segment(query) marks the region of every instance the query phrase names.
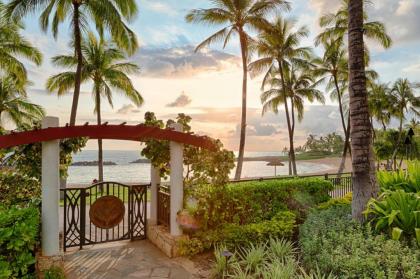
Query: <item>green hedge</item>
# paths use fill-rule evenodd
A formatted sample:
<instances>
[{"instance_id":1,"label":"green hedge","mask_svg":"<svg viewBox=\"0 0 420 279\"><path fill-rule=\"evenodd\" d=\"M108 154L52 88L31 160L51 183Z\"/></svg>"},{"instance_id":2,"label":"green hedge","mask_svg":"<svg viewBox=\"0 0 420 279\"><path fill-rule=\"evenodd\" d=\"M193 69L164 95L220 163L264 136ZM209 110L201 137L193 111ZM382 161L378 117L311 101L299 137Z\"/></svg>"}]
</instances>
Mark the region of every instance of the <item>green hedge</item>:
<instances>
[{"instance_id":1,"label":"green hedge","mask_svg":"<svg viewBox=\"0 0 420 279\"><path fill-rule=\"evenodd\" d=\"M0 205L7 206L19 204L25 204L29 202L34 199L39 199L41 195L41 187L40 183L37 179L28 177L28 176L18 173L10 171L0 171Z\"/></svg>"},{"instance_id":2,"label":"green hedge","mask_svg":"<svg viewBox=\"0 0 420 279\"><path fill-rule=\"evenodd\" d=\"M5 208L0 208L0 278L28 278L33 271L33 267L35 263L34 251L37 241L40 218L38 207L32 206L22 208L15 206L7 209Z\"/></svg>"},{"instance_id":3,"label":"green hedge","mask_svg":"<svg viewBox=\"0 0 420 279\"><path fill-rule=\"evenodd\" d=\"M194 189L191 195L196 201L196 213L202 220L205 228L214 228L227 223L238 224L243 225L252 223L256 223L271 219L275 216L277 212L284 210L291 210L295 212L298 219L302 219L308 209L317 205L330 199L328 193L333 187L331 182L318 178L298 178L294 179L285 179L232 183L222 187L214 187L210 185L201 186Z\"/></svg>"},{"instance_id":4,"label":"green hedge","mask_svg":"<svg viewBox=\"0 0 420 279\"><path fill-rule=\"evenodd\" d=\"M325 210L315 211L310 214L305 222L300 228L300 235L299 240L303 256L303 262L308 269L316 270L318 267L321 272L326 274L331 272L339 278L369 278L382 279L403 278L408 279L420 278L420 250L418 249L405 246L400 242L389 239L384 235L374 235L369 226L363 226L351 220L351 211L350 206L336 206Z\"/></svg>"}]
</instances>

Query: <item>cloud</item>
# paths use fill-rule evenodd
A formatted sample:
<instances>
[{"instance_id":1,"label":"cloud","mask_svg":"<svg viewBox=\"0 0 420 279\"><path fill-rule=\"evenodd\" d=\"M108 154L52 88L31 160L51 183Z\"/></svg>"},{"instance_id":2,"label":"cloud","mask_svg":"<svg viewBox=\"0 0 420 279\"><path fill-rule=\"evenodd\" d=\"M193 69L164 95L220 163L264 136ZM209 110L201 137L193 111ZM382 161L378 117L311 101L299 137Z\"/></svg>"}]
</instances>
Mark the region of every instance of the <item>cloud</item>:
<instances>
[{"instance_id":1,"label":"cloud","mask_svg":"<svg viewBox=\"0 0 420 279\"><path fill-rule=\"evenodd\" d=\"M152 1L148 0L143 0L142 2L144 7L149 10L156 12L161 13L165 15L169 15L174 16L178 14L176 10L172 7L169 4L153 0Z\"/></svg>"},{"instance_id":2,"label":"cloud","mask_svg":"<svg viewBox=\"0 0 420 279\"><path fill-rule=\"evenodd\" d=\"M168 107L184 107L190 104L192 100L191 99L190 97L183 92L182 93L174 101L166 105Z\"/></svg>"},{"instance_id":3,"label":"cloud","mask_svg":"<svg viewBox=\"0 0 420 279\"><path fill-rule=\"evenodd\" d=\"M184 47L158 48L143 48L135 55L133 59L138 62L142 70L142 75L147 77L184 78L193 76L204 72L219 71L233 67L237 67L240 65L240 61L239 57L219 51L213 50L194 52L194 47L190 46L186 46Z\"/></svg>"},{"instance_id":4,"label":"cloud","mask_svg":"<svg viewBox=\"0 0 420 279\"><path fill-rule=\"evenodd\" d=\"M123 114L138 113L140 112L140 110L136 108L133 104L124 104L122 107L117 110L118 115L119 114Z\"/></svg>"}]
</instances>

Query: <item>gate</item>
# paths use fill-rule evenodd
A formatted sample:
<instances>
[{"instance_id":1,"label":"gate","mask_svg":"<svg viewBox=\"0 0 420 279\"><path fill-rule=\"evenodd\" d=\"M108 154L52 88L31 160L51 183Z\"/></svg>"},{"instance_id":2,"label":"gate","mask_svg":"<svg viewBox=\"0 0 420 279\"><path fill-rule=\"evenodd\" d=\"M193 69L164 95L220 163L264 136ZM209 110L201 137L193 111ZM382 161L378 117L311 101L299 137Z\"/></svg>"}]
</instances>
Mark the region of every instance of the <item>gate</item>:
<instances>
[{"instance_id":1,"label":"gate","mask_svg":"<svg viewBox=\"0 0 420 279\"><path fill-rule=\"evenodd\" d=\"M75 188L61 189L64 193L63 247L65 252L68 247L79 247L81 250L85 245L89 245L121 240L137 240L146 238L147 202L147 188L150 184L138 185L126 185L114 182L101 182L86 188Z\"/></svg>"}]
</instances>

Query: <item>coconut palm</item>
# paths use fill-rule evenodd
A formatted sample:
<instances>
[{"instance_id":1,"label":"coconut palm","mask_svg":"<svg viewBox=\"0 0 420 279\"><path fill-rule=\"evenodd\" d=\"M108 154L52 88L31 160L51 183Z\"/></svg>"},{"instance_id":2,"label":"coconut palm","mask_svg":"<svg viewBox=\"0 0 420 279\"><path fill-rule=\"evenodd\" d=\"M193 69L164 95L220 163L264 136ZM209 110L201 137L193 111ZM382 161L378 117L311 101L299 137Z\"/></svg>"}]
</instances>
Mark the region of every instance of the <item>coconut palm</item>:
<instances>
[{"instance_id":1,"label":"coconut palm","mask_svg":"<svg viewBox=\"0 0 420 279\"><path fill-rule=\"evenodd\" d=\"M28 83L22 84L22 81L18 80L13 76L4 76L0 78L0 129L2 121L5 118L12 121L16 126L18 126L31 123L35 120L41 120L45 113L41 106L31 103L27 98L25 88Z\"/></svg>"},{"instance_id":2,"label":"coconut palm","mask_svg":"<svg viewBox=\"0 0 420 279\"><path fill-rule=\"evenodd\" d=\"M300 44L301 39L308 36L308 30L305 26L294 30L294 22L277 17L273 23L268 23L262 27L257 40L253 45L259 57L256 61L252 62L249 66L252 76L265 72L265 76L263 80L263 88L265 87L266 81L274 75L279 79L281 86L276 89L282 91L283 100L282 103L285 109L289 138L289 148L290 160L292 164L292 173L297 174L293 138L293 126L290 105L287 100L291 101L289 92L287 92L286 76L285 75L287 69L298 66L305 67L310 66L308 62L311 57L311 49L307 47L301 47Z\"/></svg>"},{"instance_id":3,"label":"coconut palm","mask_svg":"<svg viewBox=\"0 0 420 279\"><path fill-rule=\"evenodd\" d=\"M12 75L16 77L17 81L21 81L24 85L27 80L27 72L25 66L19 59L23 57L36 64L36 65L40 65L42 61L42 56L39 50L37 49L19 33L23 29L23 25L19 22L9 22L4 15L5 11L5 5L0 1L0 71L7 75Z\"/></svg>"},{"instance_id":4,"label":"coconut palm","mask_svg":"<svg viewBox=\"0 0 420 279\"><path fill-rule=\"evenodd\" d=\"M378 83L374 82L369 88L368 96L370 116L371 116L372 127L373 129L373 118L381 124L384 131L386 131L388 125L394 113L394 104L395 98L391 95L391 91L387 83Z\"/></svg>"},{"instance_id":5,"label":"coconut palm","mask_svg":"<svg viewBox=\"0 0 420 279\"><path fill-rule=\"evenodd\" d=\"M74 125L76 120L76 116L80 90L82 66L83 61L81 48L82 32L89 28L90 21L102 35L107 30L118 45L118 46L132 53L137 49L138 45L135 34L129 29L124 21L129 21L133 19L137 12L137 5L135 0L11 0L7 7L7 16L13 20L19 20L29 13L41 10L40 23L43 30L46 31L50 25L54 37L57 38L59 25L71 19L71 32L73 37L75 54L78 62L76 72L73 97L70 120L70 125Z\"/></svg>"},{"instance_id":6,"label":"coconut palm","mask_svg":"<svg viewBox=\"0 0 420 279\"><path fill-rule=\"evenodd\" d=\"M332 38L334 39L339 38L345 39L343 38L348 35L349 12L348 11L349 4L350 0L341 0L341 6L336 13L329 13L322 16L319 21L320 27L324 29L316 38L315 40L316 46L323 42L326 42ZM382 45L385 48L389 48L392 44L392 40L389 35L387 35L386 29L383 23L376 21L368 21L368 15L364 11L363 16L363 23L362 27L363 33L366 37L375 41ZM363 5L365 6L371 3L370 0L363 0ZM366 55L367 50L365 50Z\"/></svg>"},{"instance_id":7,"label":"coconut palm","mask_svg":"<svg viewBox=\"0 0 420 279\"><path fill-rule=\"evenodd\" d=\"M241 176L243 161L245 144L246 126L247 90L247 83L248 67L250 53L248 48L249 44L252 40L248 34L248 30L256 28L264 24L266 16L278 9L290 10L290 6L288 2L284 0L213 0L214 7L207 9L195 9L190 11L186 17L187 22L201 23L212 25L228 25L218 31L203 41L196 47L196 51L218 42L223 42L223 47L225 47L235 34L238 35L240 45L243 71L242 92L241 128L238 160L235 175L235 179L239 179Z\"/></svg>"},{"instance_id":8,"label":"coconut palm","mask_svg":"<svg viewBox=\"0 0 420 279\"><path fill-rule=\"evenodd\" d=\"M112 96L114 91L121 93L133 102L137 107L143 103L143 99L139 92L135 89L128 75L129 74L137 73L139 69L137 65L124 61L125 57L123 52L113 45L102 40L98 40L93 34L89 34L82 42L81 46L83 57L82 78L82 82L90 82L93 84L92 93L95 105L94 110L97 117L97 124L101 125L101 98L105 98L112 107L113 105ZM62 67L69 68L70 70L56 75L49 78L47 82L47 88L50 92L57 91L59 96L68 93L71 88L74 87L76 80L76 72L72 71L77 67L78 61L73 55L60 55L52 58L53 64ZM103 181L103 169L102 140L98 138L98 165L99 181Z\"/></svg>"},{"instance_id":9,"label":"coconut palm","mask_svg":"<svg viewBox=\"0 0 420 279\"><path fill-rule=\"evenodd\" d=\"M374 156L372 144L372 132L369 113L365 67L364 34L363 30L365 15L363 9L363 0L348 0L348 26L349 34L348 39L349 61L349 97L350 99L349 108L351 127L350 131L352 154L353 182L352 216L355 220L363 221L363 213L370 198L377 196L378 190L378 186L376 182Z\"/></svg>"},{"instance_id":10,"label":"coconut palm","mask_svg":"<svg viewBox=\"0 0 420 279\"><path fill-rule=\"evenodd\" d=\"M283 75L285 82L286 90L282 89L283 84L282 80L278 78L275 72L273 71L270 76L265 79L265 83L270 85L270 89L261 93L261 100L263 104L263 115L268 111L271 111L277 114L279 112L278 108L288 102L290 102L290 116L286 115L286 118L289 117L291 121L291 132L289 136L293 142L294 140L294 134L296 123L296 115L299 122L303 119L305 98L310 102L318 101L324 103L325 99L321 91L316 88L316 84L314 79L310 72L306 70L299 70L295 67L286 66ZM293 174L298 174L293 167L292 159L291 161L289 157L289 174L291 174L293 168ZM295 151L293 146L289 149Z\"/></svg>"},{"instance_id":11,"label":"coconut palm","mask_svg":"<svg viewBox=\"0 0 420 279\"><path fill-rule=\"evenodd\" d=\"M420 97L415 96L415 90L420 88L420 84L412 83L407 79L399 78L393 85L391 89L391 93L393 100L393 106L395 109L395 115L399 121L399 133L395 149L393 153L392 159L395 163L397 153L401 143L402 143L403 127L403 122L405 119L405 115L410 111L418 117L420 114L419 110L420 106Z\"/></svg>"}]
</instances>

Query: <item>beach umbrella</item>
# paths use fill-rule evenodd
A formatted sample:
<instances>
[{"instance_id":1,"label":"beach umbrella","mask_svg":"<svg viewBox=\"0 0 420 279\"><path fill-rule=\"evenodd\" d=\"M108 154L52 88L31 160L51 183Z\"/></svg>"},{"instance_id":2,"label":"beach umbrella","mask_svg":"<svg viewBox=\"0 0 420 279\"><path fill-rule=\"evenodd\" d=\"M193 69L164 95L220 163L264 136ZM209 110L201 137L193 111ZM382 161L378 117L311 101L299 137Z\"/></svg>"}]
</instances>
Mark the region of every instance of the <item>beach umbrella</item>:
<instances>
[{"instance_id":1,"label":"beach umbrella","mask_svg":"<svg viewBox=\"0 0 420 279\"><path fill-rule=\"evenodd\" d=\"M267 166L274 166L274 176L276 176L276 170L277 166L284 166L284 165L281 161L280 159L274 159L270 161L267 164Z\"/></svg>"}]
</instances>

